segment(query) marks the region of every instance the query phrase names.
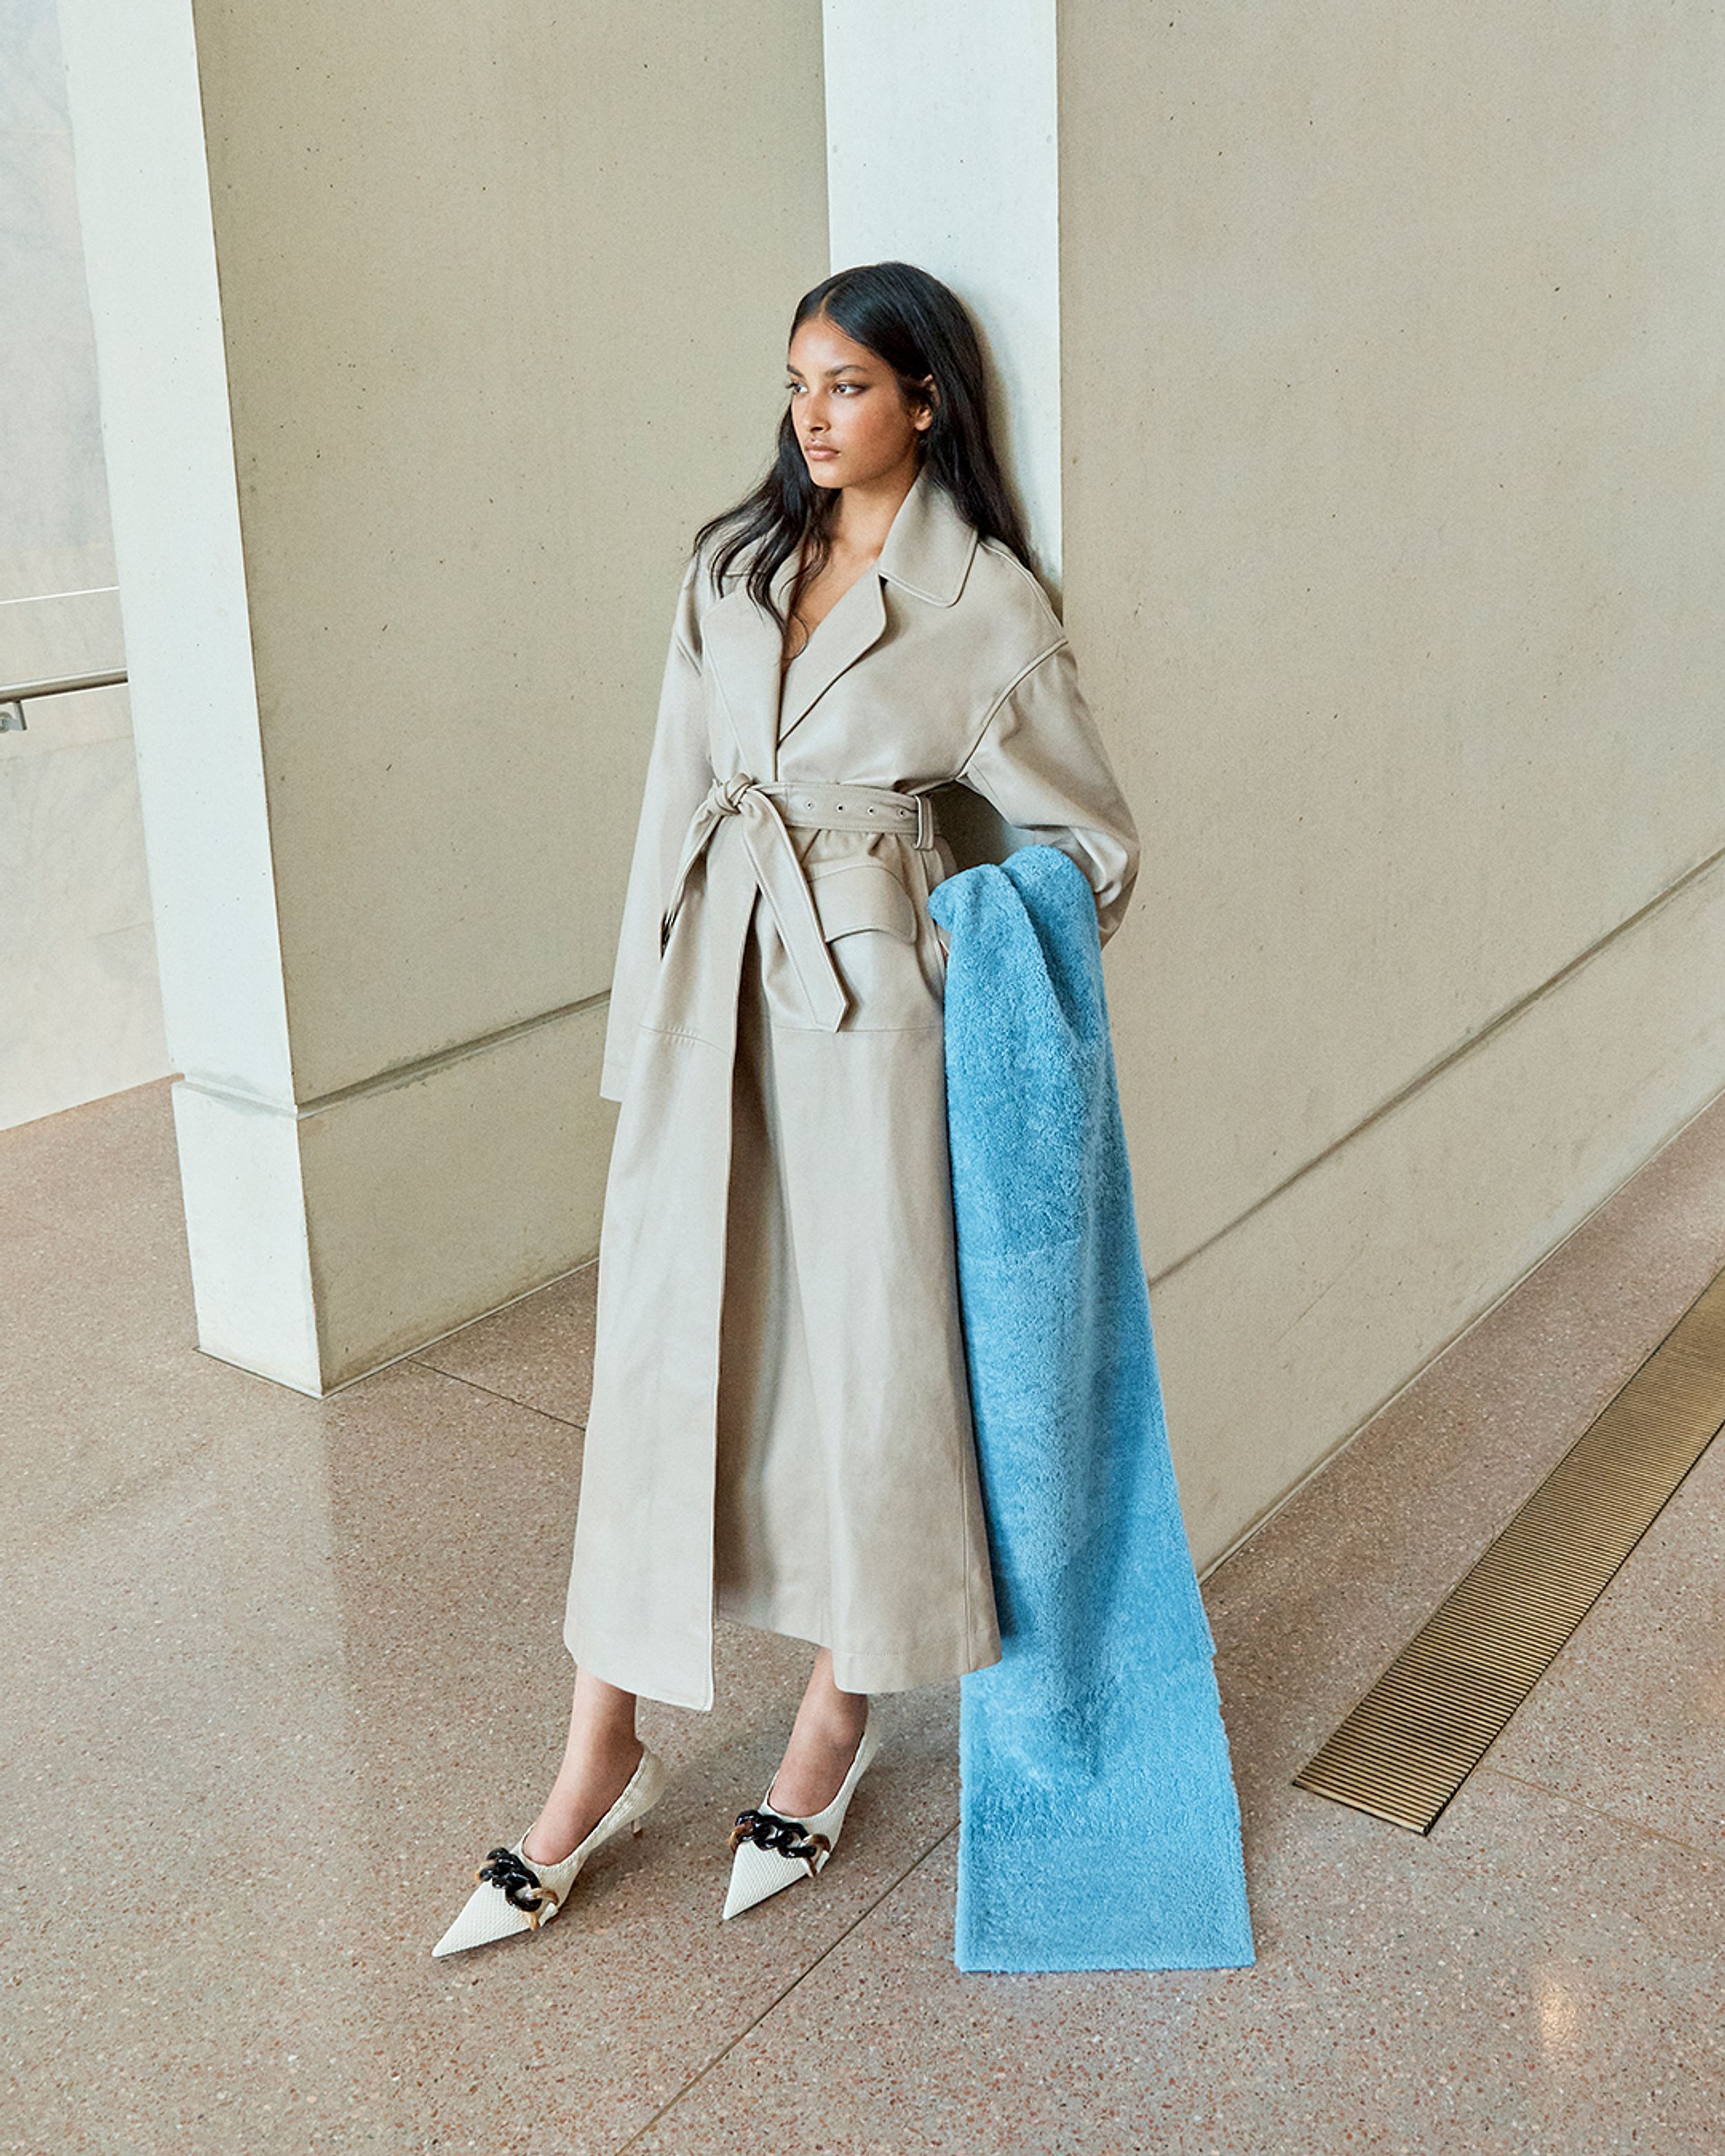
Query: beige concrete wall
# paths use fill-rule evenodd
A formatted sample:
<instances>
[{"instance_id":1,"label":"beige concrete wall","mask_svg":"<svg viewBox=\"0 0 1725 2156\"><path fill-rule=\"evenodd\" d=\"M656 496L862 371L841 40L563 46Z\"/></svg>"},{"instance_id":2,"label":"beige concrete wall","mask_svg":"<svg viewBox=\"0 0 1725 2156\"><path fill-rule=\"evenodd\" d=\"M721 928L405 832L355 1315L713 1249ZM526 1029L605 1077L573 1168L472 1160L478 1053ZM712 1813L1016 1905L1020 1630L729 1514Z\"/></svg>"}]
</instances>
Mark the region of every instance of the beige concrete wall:
<instances>
[{"instance_id":1,"label":"beige concrete wall","mask_svg":"<svg viewBox=\"0 0 1725 2156\"><path fill-rule=\"evenodd\" d=\"M1060 46L1065 619L1147 841L1141 896L1109 959L1110 992L1169 1409L1197 1556L1216 1555L1725 1084L1725 192L1718 185L1725 19L1698 3L1645 11L1496 4L1421 12L1385 0L1189 5L1151 15L1117 0L1065 0Z\"/></svg>"},{"instance_id":2,"label":"beige concrete wall","mask_svg":"<svg viewBox=\"0 0 1725 2156\"><path fill-rule=\"evenodd\" d=\"M248 1031L229 1023L223 983L268 956L264 913L243 960L187 963L176 974L180 1116L205 1346L312 1390L328 1387L593 1255L614 1111L594 1090L618 918L679 572L694 525L752 483L771 445L789 303L827 267L819 12L788 0L680 8L351 8L308 0L270 8L193 0L243 577L246 620L286 1034L265 1010ZM81 43L92 136L111 146L129 122L93 22ZM161 858L181 865L223 817L214 798L178 812L157 791ZM116 423L146 462L151 402L172 396L173 368L126 382ZM251 1191L268 1189L305 1225L305 1247L264 1235ZM113 262L124 254L118 155L99 203ZM190 948L208 897L170 901ZM259 1271L234 1245L249 1238L279 1255ZM117 381L123 353L131 295L115 305ZM162 126L168 85L139 126ZM182 578L181 620L202 601Z\"/></svg>"},{"instance_id":3,"label":"beige concrete wall","mask_svg":"<svg viewBox=\"0 0 1725 2156\"><path fill-rule=\"evenodd\" d=\"M200 0L195 8L246 561L298 1091L314 1097L607 988L634 808L685 541L696 522L752 480L771 440L788 302L825 267L819 13L789 0L742 0L689 14L679 7L355 9L305 0L270 8Z\"/></svg>"}]
</instances>

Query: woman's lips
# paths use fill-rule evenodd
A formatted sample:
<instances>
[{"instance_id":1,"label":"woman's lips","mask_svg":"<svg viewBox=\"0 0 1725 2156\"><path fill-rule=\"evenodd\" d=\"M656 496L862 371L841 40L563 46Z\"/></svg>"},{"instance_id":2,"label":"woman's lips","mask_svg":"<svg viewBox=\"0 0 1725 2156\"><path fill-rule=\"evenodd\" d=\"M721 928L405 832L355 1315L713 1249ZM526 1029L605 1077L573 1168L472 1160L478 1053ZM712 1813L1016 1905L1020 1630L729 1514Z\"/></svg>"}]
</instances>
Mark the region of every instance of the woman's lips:
<instances>
[{"instance_id":1,"label":"woman's lips","mask_svg":"<svg viewBox=\"0 0 1725 2156\"><path fill-rule=\"evenodd\" d=\"M829 459L839 454L836 449L828 446L811 444L807 447L806 454L812 459Z\"/></svg>"}]
</instances>

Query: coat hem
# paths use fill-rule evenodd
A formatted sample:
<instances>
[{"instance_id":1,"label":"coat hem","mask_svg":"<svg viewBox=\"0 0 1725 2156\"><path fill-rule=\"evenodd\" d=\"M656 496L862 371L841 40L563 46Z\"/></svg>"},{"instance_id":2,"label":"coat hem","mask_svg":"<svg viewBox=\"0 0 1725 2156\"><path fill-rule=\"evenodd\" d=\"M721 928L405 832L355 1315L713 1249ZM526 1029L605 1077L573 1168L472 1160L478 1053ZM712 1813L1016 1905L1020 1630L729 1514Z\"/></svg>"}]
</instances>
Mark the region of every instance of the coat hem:
<instances>
[{"instance_id":1,"label":"coat hem","mask_svg":"<svg viewBox=\"0 0 1725 2156\"><path fill-rule=\"evenodd\" d=\"M993 1666L1002 1659L1002 1647L997 1643L979 1659L975 1650L933 1657L927 1664L901 1656L873 1663L867 1656L844 1656L834 1650L834 1678L840 1690L872 1694L918 1689L925 1686L951 1681Z\"/></svg>"},{"instance_id":2,"label":"coat hem","mask_svg":"<svg viewBox=\"0 0 1725 2156\"><path fill-rule=\"evenodd\" d=\"M564 1646L580 1668L619 1689L661 1703L699 1712L710 1712L715 1700L710 1669L704 1694L673 1683L667 1684L634 1666L634 1656L631 1647L601 1634L583 1631L578 1640L576 1626L566 1625L563 1632Z\"/></svg>"},{"instance_id":3,"label":"coat hem","mask_svg":"<svg viewBox=\"0 0 1725 2156\"><path fill-rule=\"evenodd\" d=\"M853 1651L773 1625L755 1624L745 1620L725 1619L744 1627L803 1641L814 1648L828 1646L834 1657L834 1681L840 1690L870 1694L914 1690L978 1672L1000 1662L1004 1652L999 1639L978 1647L931 1649L925 1654L893 1650ZM632 1667L634 1657L627 1646L601 1635L586 1635L578 1648L572 1628L564 1628L565 1647L579 1666L618 1688L662 1703L699 1712L710 1712L715 1702L711 1678L704 1697L685 1687L659 1681Z\"/></svg>"},{"instance_id":4,"label":"coat hem","mask_svg":"<svg viewBox=\"0 0 1725 2156\"><path fill-rule=\"evenodd\" d=\"M757 1606L752 1612L735 1597L721 1598L716 1607L719 1620L828 1650L833 1655L834 1681L840 1690L868 1692L916 1689L925 1684L943 1681L993 1665L1002 1654L998 1635L975 1623L973 1585L967 1578L965 1644L950 1635L936 1646L865 1645L848 1649L834 1645L831 1625L824 1617L812 1620L793 1613L775 1615Z\"/></svg>"}]
</instances>

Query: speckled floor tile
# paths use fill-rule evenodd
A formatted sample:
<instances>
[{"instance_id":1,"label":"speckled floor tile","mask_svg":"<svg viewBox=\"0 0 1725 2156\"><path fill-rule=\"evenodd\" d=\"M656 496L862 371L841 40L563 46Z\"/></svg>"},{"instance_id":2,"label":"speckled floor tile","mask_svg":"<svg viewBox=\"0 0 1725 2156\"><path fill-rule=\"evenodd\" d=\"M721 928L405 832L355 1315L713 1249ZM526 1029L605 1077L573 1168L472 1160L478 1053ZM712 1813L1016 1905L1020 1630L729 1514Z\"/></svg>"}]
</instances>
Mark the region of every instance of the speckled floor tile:
<instances>
[{"instance_id":1,"label":"speckled floor tile","mask_svg":"<svg viewBox=\"0 0 1725 2156\"><path fill-rule=\"evenodd\" d=\"M632 2148L630 2156L730 2156L748 2148L814 2156L1021 2156L1168 2152L1195 2156L1298 2156L1298 2152L1413 2152L1413 2156L1700 2156L1715 2150L1725 2101L1725 2030L1718 2014L1718 1955L1725 1902L1721 1866L1537 1791L1486 1776L1474 1781L1428 1840L1295 1792L1274 1815L1247 1820L1259 1963L1253 1970L1157 1974L962 1976L949 1964L956 1844L950 1840Z\"/></svg>"},{"instance_id":2,"label":"speckled floor tile","mask_svg":"<svg viewBox=\"0 0 1725 2156\"><path fill-rule=\"evenodd\" d=\"M470 1889L473 1864L530 1820L559 1753L571 1667L558 1636L578 1465L578 1430L409 1360L320 1404L197 1354L160 1280L126 1262L126 1241L38 1227L33 1212L7 1244L39 1291L0 1350L14 1681L0 1696L0 1839L8 1881L0 1930L9 2099L0 2101L0 2149L44 2156L110 2149L229 2152L616 2148L801 1974L946 1830L956 1804L956 1686L882 1701L891 1740L858 1792L844 1870L780 1898L777 1923L720 1922L730 1820L771 1774L813 1650L721 1625L713 1716L644 1705L643 1732L671 1761L675 1783L639 1840L601 1851L547 1933L440 1964L429 1948Z\"/></svg>"},{"instance_id":3,"label":"speckled floor tile","mask_svg":"<svg viewBox=\"0 0 1725 2156\"><path fill-rule=\"evenodd\" d=\"M1205 1582L1205 1595L1239 1766L1291 1774L1322 1742L1717 1271L1725 1266L1725 1102L1699 1117L1527 1280L1425 1371Z\"/></svg>"},{"instance_id":4,"label":"speckled floor tile","mask_svg":"<svg viewBox=\"0 0 1725 2156\"><path fill-rule=\"evenodd\" d=\"M1717 1440L1692 1470L1489 1754L1488 1763L1725 1859L1725 1440Z\"/></svg>"},{"instance_id":5,"label":"speckled floor tile","mask_svg":"<svg viewBox=\"0 0 1725 2156\"><path fill-rule=\"evenodd\" d=\"M576 1424L584 1425L590 1399L598 1266L590 1264L501 1310L476 1321L417 1353L414 1360Z\"/></svg>"},{"instance_id":6,"label":"speckled floor tile","mask_svg":"<svg viewBox=\"0 0 1725 2156\"><path fill-rule=\"evenodd\" d=\"M590 1269L320 1404L196 1353L165 1086L0 1135L0 1209L15 1296L0 1342L0 1472L5 1473L12 1681L0 1694L2 2151L8 2156L643 2152L1219 2151L1683 2156L1718 2145L1722 1954L1717 1708L1690 1671L1717 1663L1719 1462L1706 1461L1429 1840L1291 1789L1291 1773L1725 1258L1725 1107L1703 1119L1384 1413L1206 1584L1242 1802L1260 1959L1255 1969L1153 1977L962 1977L952 1968L957 1685L881 1699L888 1741L857 1794L839 1859L815 1881L721 1925L728 1820L771 1774L809 1660L800 1645L721 1625L712 1716L645 1705L642 1726L675 1774L643 1837L601 1851L547 1932L442 1963L429 1953L486 1848L525 1827L559 1753L570 1669L559 1638L591 1337Z\"/></svg>"},{"instance_id":7,"label":"speckled floor tile","mask_svg":"<svg viewBox=\"0 0 1725 2156\"><path fill-rule=\"evenodd\" d=\"M8 1235L13 1220L27 1217L40 1225L122 1245L133 1264L156 1255L182 1268L186 1255L169 1080L162 1079L0 1132L0 1225Z\"/></svg>"},{"instance_id":8,"label":"speckled floor tile","mask_svg":"<svg viewBox=\"0 0 1725 2156\"><path fill-rule=\"evenodd\" d=\"M0 1464L8 1537L24 1540L106 1505L217 1436L234 1416L257 1413L258 1382L196 1353L192 1342L189 1276L182 1260L176 1278L164 1265L133 1262L124 1238L110 1240L45 1227L25 1219L0 1229L0 1259L15 1286L0 1322Z\"/></svg>"},{"instance_id":9,"label":"speckled floor tile","mask_svg":"<svg viewBox=\"0 0 1725 2156\"><path fill-rule=\"evenodd\" d=\"M20 1579L39 1637L29 1687L0 1711L0 1838L11 1876L8 2026L29 2065L10 2118L21 2148L99 2148L128 2119L128 2148L243 2151L346 2147L613 2148L805 1970L943 1831L953 1803L952 1703L932 1694L884 1704L895 1738L859 1790L844 1871L782 1898L778 1922L719 1924L730 1817L769 1774L807 1663L794 1645L725 1629L713 1717L644 1709L644 1732L670 1759L675 1779L642 1835L597 1856L565 1914L545 1934L439 1964L429 1953L487 1847L525 1827L556 1760L568 1665L543 1620L566 1553L556 1519L564 1448L559 1425L429 1374L400 1369L320 1430L275 1429L266 1460L239 1436L59 1548Z\"/></svg>"}]
</instances>

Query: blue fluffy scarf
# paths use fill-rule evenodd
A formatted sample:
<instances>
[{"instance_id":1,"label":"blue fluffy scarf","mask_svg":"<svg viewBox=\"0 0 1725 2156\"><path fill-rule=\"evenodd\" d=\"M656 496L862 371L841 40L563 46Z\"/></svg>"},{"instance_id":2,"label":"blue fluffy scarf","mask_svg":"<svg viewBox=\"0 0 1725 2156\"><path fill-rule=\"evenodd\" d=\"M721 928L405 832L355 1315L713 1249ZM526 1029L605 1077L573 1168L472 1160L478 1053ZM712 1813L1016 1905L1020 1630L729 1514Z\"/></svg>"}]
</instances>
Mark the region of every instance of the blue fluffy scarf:
<instances>
[{"instance_id":1,"label":"blue fluffy scarf","mask_svg":"<svg viewBox=\"0 0 1725 2156\"><path fill-rule=\"evenodd\" d=\"M1214 1645L1196 1582L1171 1464L1118 1101L1093 896L1083 872L1058 849L1034 844L940 883L928 908L951 941L944 1000L947 1101L962 1315L1003 1640L1003 1660L961 1679L961 1810L954 1961L963 1970L1174 1969L1249 1966L1255 1960L1244 1878L1239 1809L1213 1669Z\"/></svg>"}]
</instances>

